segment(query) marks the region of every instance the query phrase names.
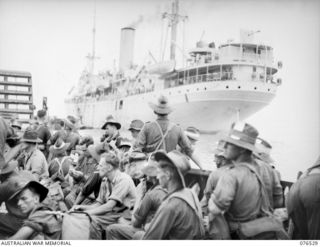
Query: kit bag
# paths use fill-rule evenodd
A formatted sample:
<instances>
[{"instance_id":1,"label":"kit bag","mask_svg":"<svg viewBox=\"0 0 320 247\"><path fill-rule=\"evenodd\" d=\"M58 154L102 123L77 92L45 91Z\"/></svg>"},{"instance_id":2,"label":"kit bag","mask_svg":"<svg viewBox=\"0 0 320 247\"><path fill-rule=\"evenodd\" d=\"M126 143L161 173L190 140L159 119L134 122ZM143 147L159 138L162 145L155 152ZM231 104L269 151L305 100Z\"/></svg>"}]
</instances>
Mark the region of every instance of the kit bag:
<instances>
[{"instance_id":1,"label":"kit bag","mask_svg":"<svg viewBox=\"0 0 320 247\"><path fill-rule=\"evenodd\" d=\"M231 223L230 228L236 228L236 231L240 239L261 239L286 240L290 239L284 228L281 221L278 220L271 212L272 212L269 200L263 183L259 175L254 168L244 163L239 164L248 168L251 172L255 174L259 182L262 199L261 215L263 216L250 221L245 222Z\"/></svg>"},{"instance_id":2,"label":"kit bag","mask_svg":"<svg viewBox=\"0 0 320 247\"><path fill-rule=\"evenodd\" d=\"M273 240L277 239L278 240L288 240L289 238L283 227L281 222L272 215L269 216L261 217L254 220L242 223L239 223L239 227L237 232L240 239L251 239L260 240L258 239L264 240L268 239Z\"/></svg>"},{"instance_id":3,"label":"kit bag","mask_svg":"<svg viewBox=\"0 0 320 247\"><path fill-rule=\"evenodd\" d=\"M92 222L90 215L84 212L68 212L70 213L66 213L63 215L62 228L62 240L89 240L90 238L91 220Z\"/></svg>"}]
</instances>

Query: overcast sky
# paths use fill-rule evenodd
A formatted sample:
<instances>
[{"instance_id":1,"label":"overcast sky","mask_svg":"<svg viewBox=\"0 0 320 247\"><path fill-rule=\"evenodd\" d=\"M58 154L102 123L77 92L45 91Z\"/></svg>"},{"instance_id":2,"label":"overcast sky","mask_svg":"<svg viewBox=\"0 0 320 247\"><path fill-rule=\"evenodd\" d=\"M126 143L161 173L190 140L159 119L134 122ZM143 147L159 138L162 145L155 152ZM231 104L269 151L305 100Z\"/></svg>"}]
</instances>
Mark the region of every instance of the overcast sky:
<instances>
[{"instance_id":1,"label":"overcast sky","mask_svg":"<svg viewBox=\"0 0 320 247\"><path fill-rule=\"evenodd\" d=\"M283 61L283 69L278 73L284 83L279 88L276 98L270 105L248 120L259 128L261 135L274 141L276 149L274 155L282 162L294 162L297 168L300 163L303 168L314 162L320 150L319 70L320 42L320 1L314 0L273 0L250 1L214 0L180 1L180 13L189 17L185 25L185 48L192 48L200 38L209 42L213 41L218 45L230 39L238 39L240 28L262 31L255 36L257 41L270 45L274 48L275 59ZM51 115L65 116L63 101L71 87L76 84L82 71L86 64L86 55L91 52L92 42L91 32L93 20L94 1L78 0L55 0L0 0L0 69L30 71L33 77L35 105L40 108L43 95L47 97ZM162 26L161 13L170 11L171 1L139 0L112 0L100 1L96 0L96 53L100 57L96 66L98 70L111 69L119 60L120 29L136 22L135 47L134 59L137 64L145 62L149 51L158 59ZM179 29L179 41L182 41L182 29Z\"/></svg>"}]
</instances>

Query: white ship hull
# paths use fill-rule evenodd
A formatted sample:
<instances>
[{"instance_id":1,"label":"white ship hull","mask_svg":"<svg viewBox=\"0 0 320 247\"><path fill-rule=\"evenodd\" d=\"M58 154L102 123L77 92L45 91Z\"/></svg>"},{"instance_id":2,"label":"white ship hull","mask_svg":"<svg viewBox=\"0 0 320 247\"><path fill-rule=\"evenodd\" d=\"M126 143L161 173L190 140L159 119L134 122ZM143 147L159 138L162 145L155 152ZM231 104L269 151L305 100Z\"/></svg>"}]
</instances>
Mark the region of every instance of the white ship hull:
<instances>
[{"instance_id":1,"label":"white ship hull","mask_svg":"<svg viewBox=\"0 0 320 247\"><path fill-rule=\"evenodd\" d=\"M80 117L84 125L100 128L109 114L113 115L123 124L123 128L127 128L129 123L134 119L140 119L146 122L154 120L155 116L148 104L151 101L156 101L158 95L162 94L168 96L170 103L175 110L170 114L170 119L183 127L194 126L202 131L209 132L216 131L229 128L231 123L237 119L244 120L270 103L275 96L277 88L275 84L257 82L221 81L211 81L213 82L200 83L170 88L164 90L114 99L91 99L81 103L67 103L67 113Z\"/></svg>"}]
</instances>

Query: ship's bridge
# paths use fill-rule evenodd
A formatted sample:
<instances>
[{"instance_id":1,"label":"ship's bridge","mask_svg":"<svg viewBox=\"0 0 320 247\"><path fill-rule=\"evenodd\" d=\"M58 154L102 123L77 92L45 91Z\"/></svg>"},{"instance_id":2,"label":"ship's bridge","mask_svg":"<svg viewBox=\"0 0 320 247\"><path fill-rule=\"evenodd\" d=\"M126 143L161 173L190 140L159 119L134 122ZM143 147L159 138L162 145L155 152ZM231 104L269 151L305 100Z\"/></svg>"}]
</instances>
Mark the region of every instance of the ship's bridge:
<instances>
[{"instance_id":1,"label":"ship's bridge","mask_svg":"<svg viewBox=\"0 0 320 247\"><path fill-rule=\"evenodd\" d=\"M197 43L197 47L189 51L190 58L187 62L187 66L162 76L165 81L165 88L197 83L212 81L223 81L227 80L236 81L252 81L257 82L278 84L282 81L274 77L278 70L278 69L274 63L273 52L273 48L266 45L250 43L239 43L229 42L220 46L216 50L214 43L207 44L201 41Z\"/></svg>"},{"instance_id":2,"label":"ship's bridge","mask_svg":"<svg viewBox=\"0 0 320 247\"><path fill-rule=\"evenodd\" d=\"M273 48L269 46L261 44L247 43L228 43L219 46L219 52L220 60L227 61L235 61L250 62L260 64L266 64L271 65L274 61L273 52Z\"/></svg>"}]
</instances>

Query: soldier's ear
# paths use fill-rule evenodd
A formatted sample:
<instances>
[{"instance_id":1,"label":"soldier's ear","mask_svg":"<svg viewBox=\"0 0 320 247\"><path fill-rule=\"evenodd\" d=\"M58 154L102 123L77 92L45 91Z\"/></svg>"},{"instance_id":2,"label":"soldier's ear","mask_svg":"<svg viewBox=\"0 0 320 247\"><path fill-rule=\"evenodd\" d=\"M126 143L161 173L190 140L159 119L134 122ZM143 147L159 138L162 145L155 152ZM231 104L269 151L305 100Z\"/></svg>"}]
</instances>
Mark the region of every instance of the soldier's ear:
<instances>
[{"instance_id":1,"label":"soldier's ear","mask_svg":"<svg viewBox=\"0 0 320 247\"><path fill-rule=\"evenodd\" d=\"M164 172L166 175L169 181L170 179L171 181L172 176L171 172L169 170L165 170Z\"/></svg>"}]
</instances>

